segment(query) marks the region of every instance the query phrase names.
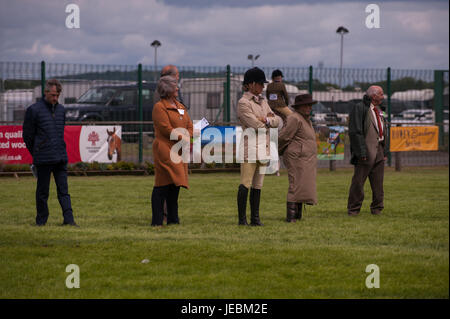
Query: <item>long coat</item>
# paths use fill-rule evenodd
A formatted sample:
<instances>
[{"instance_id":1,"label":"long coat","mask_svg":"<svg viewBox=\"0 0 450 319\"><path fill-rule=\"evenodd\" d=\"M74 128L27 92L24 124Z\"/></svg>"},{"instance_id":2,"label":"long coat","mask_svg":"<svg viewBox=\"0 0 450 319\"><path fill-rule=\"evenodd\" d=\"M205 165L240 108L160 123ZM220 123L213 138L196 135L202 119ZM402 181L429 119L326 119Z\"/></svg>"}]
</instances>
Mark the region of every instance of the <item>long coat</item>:
<instances>
[{"instance_id":1,"label":"long coat","mask_svg":"<svg viewBox=\"0 0 450 319\"><path fill-rule=\"evenodd\" d=\"M316 181L317 155L316 135L311 121L306 119L296 111L287 117L286 127L285 125L279 133L279 149L283 156L283 161L288 170L289 186L287 201L292 202L312 204L317 204Z\"/></svg>"},{"instance_id":2,"label":"long coat","mask_svg":"<svg viewBox=\"0 0 450 319\"><path fill-rule=\"evenodd\" d=\"M249 92L245 92L242 97L238 102L237 111L237 116L242 128L244 134L240 141L239 148L239 159L245 162L265 161L270 159L270 127L275 128L279 125L279 117L276 117L270 108L266 100L261 96L258 97ZM259 129L265 129L266 137L265 139L258 136ZM258 118L267 118L269 122L268 126L259 120ZM254 134L246 134L245 130L249 128L253 130Z\"/></svg>"},{"instance_id":3,"label":"long coat","mask_svg":"<svg viewBox=\"0 0 450 319\"><path fill-rule=\"evenodd\" d=\"M67 163L68 159L66 148L66 144L64 140L65 110L63 106L59 103L53 106L43 98L27 108L23 125L23 138L27 148L33 158L34 165L46 164Z\"/></svg>"},{"instance_id":4,"label":"long coat","mask_svg":"<svg viewBox=\"0 0 450 319\"><path fill-rule=\"evenodd\" d=\"M183 162L178 156L179 163L173 162L171 158L171 150L172 146L182 139L182 135L178 133L178 140L170 140L171 131L176 128L181 128L185 129L189 132L189 136L185 136L186 140L193 136L193 125L185 107L180 102L176 102L177 107L171 106L168 100L162 99L154 105L152 115L155 131L155 139L152 146L155 169L155 182L154 186L163 186L171 184L188 188L188 164Z\"/></svg>"}]
</instances>

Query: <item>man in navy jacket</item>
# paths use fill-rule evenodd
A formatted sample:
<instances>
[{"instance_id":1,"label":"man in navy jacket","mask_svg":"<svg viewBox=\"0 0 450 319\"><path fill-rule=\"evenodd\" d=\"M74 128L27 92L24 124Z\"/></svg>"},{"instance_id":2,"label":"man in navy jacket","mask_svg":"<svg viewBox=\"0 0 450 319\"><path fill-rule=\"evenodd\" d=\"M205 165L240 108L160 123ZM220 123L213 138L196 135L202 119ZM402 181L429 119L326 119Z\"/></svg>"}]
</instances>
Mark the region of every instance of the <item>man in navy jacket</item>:
<instances>
[{"instance_id":1,"label":"man in navy jacket","mask_svg":"<svg viewBox=\"0 0 450 319\"><path fill-rule=\"evenodd\" d=\"M34 104L27 108L23 125L23 138L28 150L33 158L33 163L37 169L36 207L37 211L36 221L36 225L41 226L45 225L49 214L47 202L49 194L49 188L51 173L53 174L57 188L57 196L63 212L63 225L79 226L74 222L70 196L68 192L67 173L67 168L68 158L64 139L65 111L63 105L59 104L58 100L62 87L58 80L53 79L46 82L44 93L44 97Z\"/></svg>"}]
</instances>

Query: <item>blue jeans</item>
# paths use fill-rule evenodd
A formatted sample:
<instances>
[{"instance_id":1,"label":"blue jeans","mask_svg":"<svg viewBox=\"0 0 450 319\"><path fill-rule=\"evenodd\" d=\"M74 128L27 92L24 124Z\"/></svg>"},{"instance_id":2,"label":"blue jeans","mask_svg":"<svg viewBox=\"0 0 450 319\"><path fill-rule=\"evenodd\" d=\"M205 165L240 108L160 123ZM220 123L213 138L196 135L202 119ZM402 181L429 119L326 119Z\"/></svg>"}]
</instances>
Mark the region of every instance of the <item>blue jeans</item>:
<instances>
[{"instance_id":1,"label":"blue jeans","mask_svg":"<svg viewBox=\"0 0 450 319\"><path fill-rule=\"evenodd\" d=\"M57 197L63 212L64 223L73 223L74 221L70 196L68 192L67 173L67 163L59 163L57 164L48 164L36 165L37 171L36 205L37 213L36 220L36 224L41 225L46 224L49 214L48 205L47 203L49 195L50 177L52 172L54 177L57 189Z\"/></svg>"}]
</instances>

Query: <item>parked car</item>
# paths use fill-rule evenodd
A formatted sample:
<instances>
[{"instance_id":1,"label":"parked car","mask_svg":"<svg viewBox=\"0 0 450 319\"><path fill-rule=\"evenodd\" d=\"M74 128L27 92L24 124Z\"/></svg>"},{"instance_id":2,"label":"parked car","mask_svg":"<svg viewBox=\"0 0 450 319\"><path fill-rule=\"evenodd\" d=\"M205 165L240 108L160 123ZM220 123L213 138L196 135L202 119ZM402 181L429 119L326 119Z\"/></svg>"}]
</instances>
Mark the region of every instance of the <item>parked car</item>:
<instances>
[{"instance_id":1,"label":"parked car","mask_svg":"<svg viewBox=\"0 0 450 319\"><path fill-rule=\"evenodd\" d=\"M133 121L139 121L138 92L137 84L132 85L110 85L93 87L89 89L73 104L65 104L66 122L79 122L88 121L99 122L106 121L110 122ZM156 87L156 83L143 83L142 88L142 97L143 121L152 121L153 98ZM123 132L138 131L137 125L125 125L121 128ZM149 124L144 124L144 132L149 133L153 132L153 126Z\"/></svg>"},{"instance_id":2,"label":"parked car","mask_svg":"<svg viewBox=\"0 0 450 319\"><path fill-rule=\"evenodd\" d=\"M333 124L340 123L341 120L336 113L331 111L330 109L325 106L320 102L316 102L312 107L312 115L311 119L313 123L318 124Z\"/></svg>"},{"instance_id":3,"label":"parked car","mask_svg":"<svg viewBox=\"0 0 450 319\"><path fill-rule=\"evenodd\" d=\"M426 124L434 124L435 120L434 111L430 109L408 109L393 117L391 122L394 124L404 124L408 125L409 124L414 125L421 124L419 125Z\"/></svg>"}]
</instances>

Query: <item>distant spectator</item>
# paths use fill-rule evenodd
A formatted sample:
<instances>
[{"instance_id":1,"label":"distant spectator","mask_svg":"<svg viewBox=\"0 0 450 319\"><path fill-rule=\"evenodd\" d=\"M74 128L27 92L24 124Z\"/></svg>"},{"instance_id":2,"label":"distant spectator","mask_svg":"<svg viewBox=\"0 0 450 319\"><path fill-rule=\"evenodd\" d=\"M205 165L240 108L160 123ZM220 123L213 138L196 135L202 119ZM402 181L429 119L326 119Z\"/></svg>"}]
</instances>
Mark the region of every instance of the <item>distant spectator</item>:
<instances>
[{"instance_id":1,"label":"distant spectator","mask_svg":"<svg viewBox=\"0 0 450 319\"><path fill-rule=\"evenodd\" d=\"M169 64L171 65L167 65L162 68L160 76L162 77L165 76L174 76L176 79L179 90L178 89L178 94L177 99L188 109L190 108L183 102L180 85L180 76L178 68L174 65ZM154 95L154 103L158 102L160 98L158 92L156 91Z\"/></svg>"},{"instance_id":2,"label":"distant spectator","mask_svg":"<svg viewBox=\"0 0 450 319\"><path fill-rule=\"evenodd\" d=\"M266 91L266 96L268 100L269 105L274 112L276 114L282 118L285 123L286 117L293 112L288 108L289 102L289 97L284 83L283 82L283 75L281 71L277 69L272 72L272 82L268 84Z\"/></svg>"}]
</instances>

